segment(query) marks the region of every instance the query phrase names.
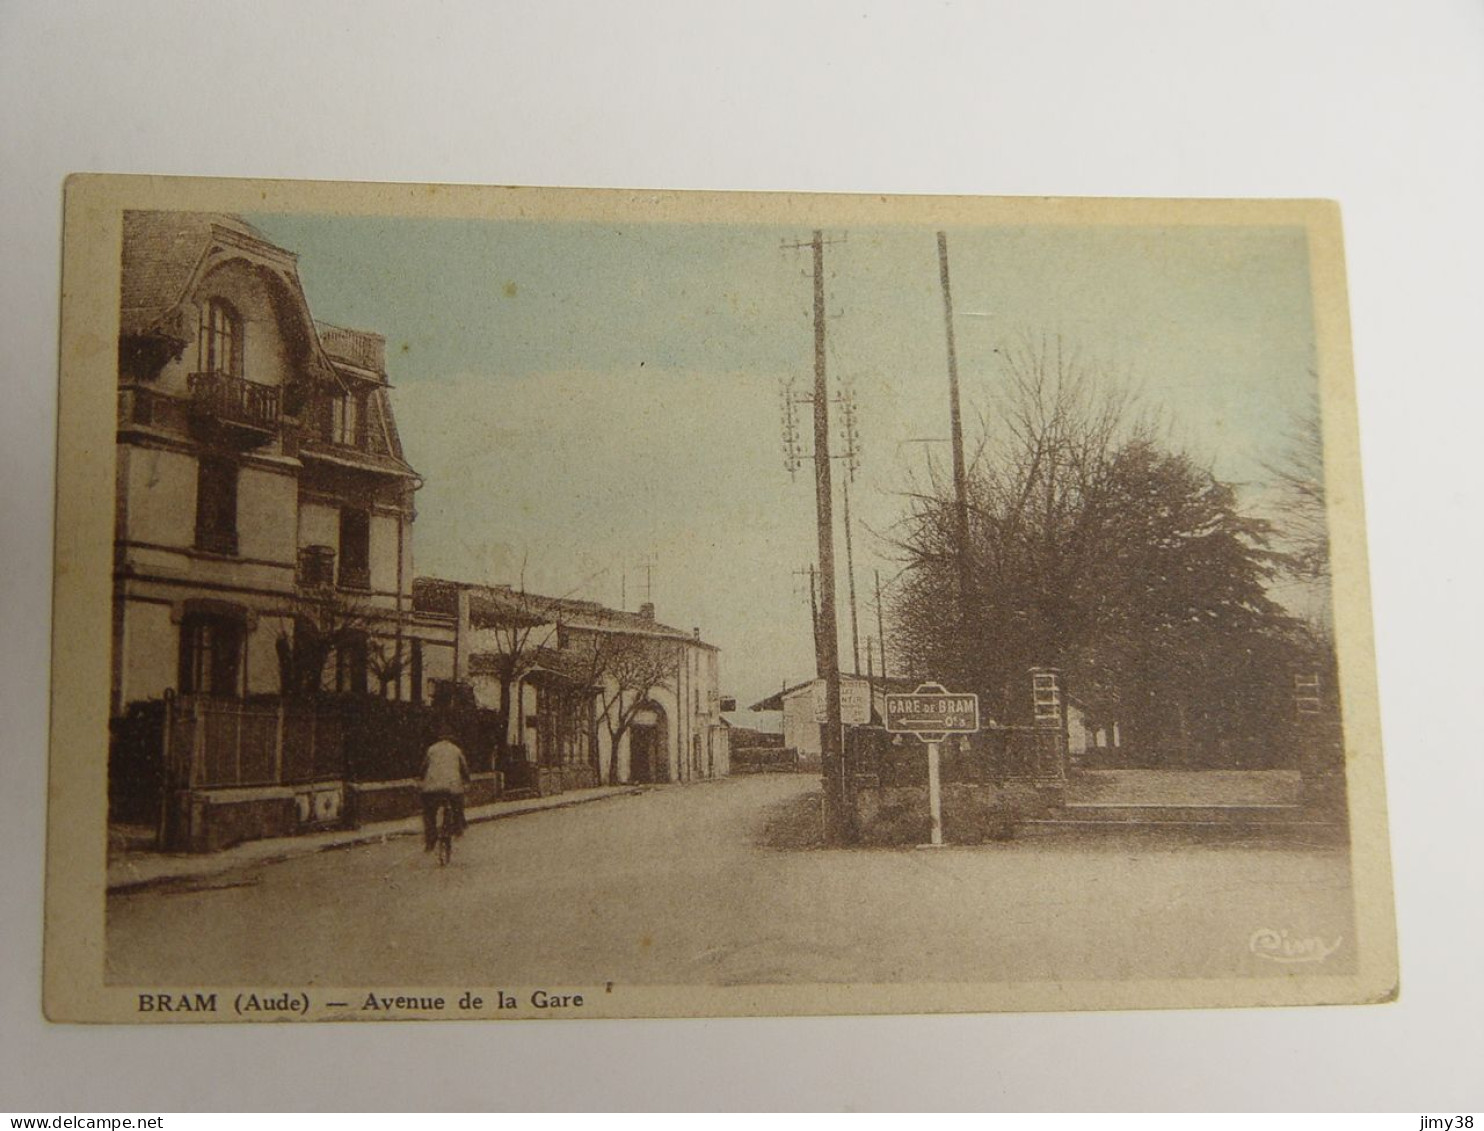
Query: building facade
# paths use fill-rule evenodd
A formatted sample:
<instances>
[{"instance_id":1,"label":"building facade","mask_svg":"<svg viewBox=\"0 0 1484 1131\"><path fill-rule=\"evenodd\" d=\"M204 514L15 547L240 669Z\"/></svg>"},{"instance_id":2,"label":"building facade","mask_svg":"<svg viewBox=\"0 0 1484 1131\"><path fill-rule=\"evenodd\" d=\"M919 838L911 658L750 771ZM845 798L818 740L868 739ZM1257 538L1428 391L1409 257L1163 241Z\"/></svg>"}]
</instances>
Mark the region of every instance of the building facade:
<instances>
[{"instance_id":1,"label":"building facade","mask_svg":"<svg viewBox=\"0 0 1484 1131\"><path fill-rule=\"evenodd\" d=\"M294 256L231 215L130 212L125 215L121 309L115 553L113 709L167 692L238 697L305 689L310 681L341 691L375 691L390 698L416 697L410 638L413 496L420 482L402 454L388 393L381 336L314 322L301 289ZM334 638L321 670L306 671L327 638Z\"/></svg>"},{"instance_id":2,"label":"building facade","mask_svg":"<svg viewBox=\"0 0 1484 1131\"><path fill-rule=\"evenodd\" d=\"M638 783L685 782L726 777L730 766L729 730L721 715L719 649L701 639L699 628L688 632L656 621L652 604L633 612L610 609L593 602L548 597L506 588L420 577L414 588L414 612L429 623L442 622L452 644L437 654L437 677L471 687L476 705L503 718L507 758L501 767L508 785L550 792L611 782Z\"/></svg>"},{"instance_id":3,"label":"building facade","mask_svg":"<svg viewBox=\"0 0 1484 1131\"><path fill-rule=\"evenodd\" d=\"M110 772L111 793L159 777L148 789L194 795L179 802L188 808L229 788L257 790L276 812L295 806L302 824L338 820L347 801L342 751L331 751L320 711L285 709L326 695L417 702L424 696L423 654L438 647L445 626L419 622L412 609L414 494L421 482L404 457L392 410L381 335L315 322L301 287L295 257L234 215L129 211L124 218L121 271L111 705L114 720L139 719L156 707L164 766L149 763L147 741L138 762ZM278 832L292 819L259 815L243 822Z\"/></svg>"},{"instance_id":4,"label":"building facade","mask_svg":"<svg viewBox=\"0 0 1484 1131\"><path fill-rule=\"evenodd\" d=\"M802 764L817 767L821 757L821 727L825 720L826 702L825 682L821 677L791 686L751 706L752 711L765 712L782 711L783 747L796 751ZM846 726L880 725L885 713L885 697L888 692L910 691L915 684L906 680L873 678L841 673L841 692L842 720Z\"/></svg>"},{"instance_id":5,"label":"building facade","mask_svg":"<svg viewBox=\"0 0 1484 1131\"><path fill-rule=\"evenodd\" d=\"M203 849L340 822L398 816L416 806L417 766L433 729L454 728L474 764L476 799L522 790L543 793L610 782L689 781L728 773L728 744L719 706L717 650L698 636L655 622L652 608L634 614L493 587L413 580L414 497L422 482L404 456L393 413L382 336L314 320L299 280L296 257L235 215L129 211L124 218L121 282L111 693L110 804L115 823L158 825L159 844Z\"/></svg>"}]
</instances>

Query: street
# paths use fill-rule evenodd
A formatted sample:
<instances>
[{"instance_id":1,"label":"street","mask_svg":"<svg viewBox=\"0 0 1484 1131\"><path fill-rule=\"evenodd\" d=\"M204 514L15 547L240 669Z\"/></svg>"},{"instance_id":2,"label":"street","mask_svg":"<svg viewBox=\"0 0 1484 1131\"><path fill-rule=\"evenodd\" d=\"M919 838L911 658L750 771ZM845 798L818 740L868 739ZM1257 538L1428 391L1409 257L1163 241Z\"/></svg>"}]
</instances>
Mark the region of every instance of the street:
<instances>
[{"instance_id":1,"label":"street","mask_svg":"<svg viewBox=\"0 0 1484 1131\"><path fill-rule=\"evenodd\" d=\"M827 849L817 846L818 778L805 775L762 775L654 790L472 826L441 870L413 836L265 864L208 880L109 896L106 973L115 985L374 985L663 983L956 982L1269 976L1282 970L1253 938L1323 939L1325 972L1349 970L1354 957L1348 853L1343 847L1307 845L1293 832L1247 842L1230 833L1205 841L1189 830L1032 832L1011 842L941 849Z\"/></svg>"}]
</instances>

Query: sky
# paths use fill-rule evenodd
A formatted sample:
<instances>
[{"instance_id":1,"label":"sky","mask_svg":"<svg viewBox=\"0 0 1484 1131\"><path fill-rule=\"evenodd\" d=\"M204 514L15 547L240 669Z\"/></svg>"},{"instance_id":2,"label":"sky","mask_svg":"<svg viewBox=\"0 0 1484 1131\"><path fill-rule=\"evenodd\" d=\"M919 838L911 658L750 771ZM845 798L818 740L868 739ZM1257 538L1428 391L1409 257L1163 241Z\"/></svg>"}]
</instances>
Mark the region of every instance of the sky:
<instances>
[{"instance_id":1,"label":"sky","mask_svg":"<svg viewBox=\"0 0 1484 1131\"><path fill-rule=\"evenodd\" d=\"M424 219L253 214L246 218L299 257L300 276L316 319L385 334L393 405L407 457L426 482L418 494L414 562L418 574L514 584L631 609L651 598L661 622L700 631L722 650L722 692L748 704L814 674L806 568L817 557L812 465L791 476L783 465L781 390L809 393L813 378L811 254L784 246L809 239L810 231L759 225ZM1228 479L1260 492L1263 462L1277 459L1316 386L1307 243L1301 227L993 227L947 230L966 436L971 448L1003 390L1002 349L1046 335L1129 383L1167 425L1171 439ZM888 541L906 506L902 492L948 459L949 433L944 313L935 228L908 224L826 231L827 364L833 393L849 387L857 405L859 468L850 487L860 646L876 636L875 572L888 589L898 569ZM842 666L853 666L843 533L836 534ZM808 404L796 407L806 440L811 428ZM835 463L837 523L844 464Z\"/></svg>"}]
</instances>

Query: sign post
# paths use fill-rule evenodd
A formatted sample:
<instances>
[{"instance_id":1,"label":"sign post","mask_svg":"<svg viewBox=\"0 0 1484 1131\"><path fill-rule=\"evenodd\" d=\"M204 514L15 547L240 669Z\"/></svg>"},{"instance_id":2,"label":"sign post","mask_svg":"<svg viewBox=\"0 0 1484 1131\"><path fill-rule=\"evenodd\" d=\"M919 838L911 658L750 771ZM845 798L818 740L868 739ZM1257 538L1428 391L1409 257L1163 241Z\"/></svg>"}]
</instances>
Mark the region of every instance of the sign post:
<instances>
[{"instance_id":1,"label":"sign post","mask_svg":"<svg viewBox=\"0 0 1484 1131\"><path fill-rule=\"evenodd\" d=\"M943 847L941 808L940 765L940 747L937 741L927 742L929 797L930 831L929 847Z\"/></svg>"},{"instance_id":2,"label":"sign post","mask_svg":"<svg viewBox=\"0 0 1484 1131\"><path fill-rule=\"evenodd\" d=\"M974 733L979 730L978 697L973 693L949 693L941 684L929 682L919 685L914 692L907 694L890 694L886 696L885 727L891 733L912 733L927 746L930 835L929 847L943 847L940 772L940 744L948 735Z\"/></svg>"}]
</instances>

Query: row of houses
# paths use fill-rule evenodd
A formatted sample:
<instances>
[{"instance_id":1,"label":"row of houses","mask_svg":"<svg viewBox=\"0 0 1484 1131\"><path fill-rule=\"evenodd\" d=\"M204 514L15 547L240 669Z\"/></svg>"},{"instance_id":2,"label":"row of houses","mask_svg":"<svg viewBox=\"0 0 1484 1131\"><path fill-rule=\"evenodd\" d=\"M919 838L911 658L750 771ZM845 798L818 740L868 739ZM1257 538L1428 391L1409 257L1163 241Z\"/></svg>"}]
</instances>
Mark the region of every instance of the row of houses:
<instances>
[{"instance_id":1,"label":"row of houses","mask_svg":"<svg viewBox=\"0 0 1484 1131\"><path fill-rule=\"evenodd\" d=\"M729 743L720 708L718 651L699 634L661 624L649 604L634 612L504 587L417 576L414 551L415 497L423 482L405 457L396 425L382 335L315 321L300 282L296 256L235 215L130 211L124 216L120 313L111 713L116 722L111 788L121 798L160 791L192 846L344 818L354 793L405 788L405 780L357 781L350 746L358 704L393 704L407 750L381 764L413 765L424 731L454 717L491 747L479 784L486 793L517 788L543 792L614 782L687 781L726 775ZM325 737L328 702L337 703L338 748ZM235 805L233 822L194 816ZM124 722L158 717L158 727Z\"/></svg>"}]
</instances>

